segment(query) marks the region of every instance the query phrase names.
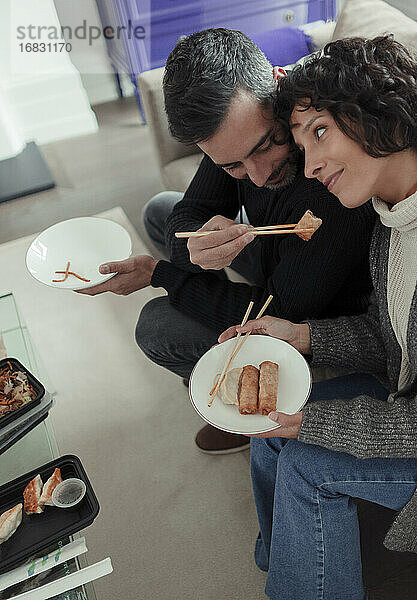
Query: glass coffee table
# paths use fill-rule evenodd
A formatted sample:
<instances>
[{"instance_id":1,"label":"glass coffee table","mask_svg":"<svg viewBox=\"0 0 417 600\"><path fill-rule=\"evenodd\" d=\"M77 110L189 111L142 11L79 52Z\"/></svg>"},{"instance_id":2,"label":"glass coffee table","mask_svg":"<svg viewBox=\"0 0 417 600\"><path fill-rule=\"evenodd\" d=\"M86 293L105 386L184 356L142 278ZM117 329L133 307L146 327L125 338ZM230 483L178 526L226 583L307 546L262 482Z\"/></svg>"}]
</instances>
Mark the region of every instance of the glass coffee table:
<instances>
[{"instance_id":1,"label":"glass coffee table","mask_svg":"<svg viewBox=\"0 0 417 600\"><path fill-rule=\"evenodd\" d=\"M0 455L0 486L60 456L58 445L49 415L45 420L41 422L10 448ZM19 314L13 294L11 293L0 296L0 353L6 351L8 356L16 358L32 372L43 384L50 394L54 395L51 384L43 365L33 346L29 333ZM93 584L90 583L55 597L58 600L96 600ZM86 567L87 563L84 555L63 564L63 571L61 576L74 572L74 570ZM54 546L68 543L72 537L63 539ZM42 555L47 554L46 550ZM78 533L75 537L80 537Z\"/></svg>"}]
</instances>

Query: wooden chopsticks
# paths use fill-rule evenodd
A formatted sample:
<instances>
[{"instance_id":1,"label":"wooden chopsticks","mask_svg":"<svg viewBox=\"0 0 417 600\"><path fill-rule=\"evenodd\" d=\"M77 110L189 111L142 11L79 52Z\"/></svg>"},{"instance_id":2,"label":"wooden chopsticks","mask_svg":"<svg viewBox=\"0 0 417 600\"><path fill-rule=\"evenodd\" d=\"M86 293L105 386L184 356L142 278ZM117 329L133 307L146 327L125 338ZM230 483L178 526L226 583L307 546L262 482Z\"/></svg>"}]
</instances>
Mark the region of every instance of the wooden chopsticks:
<instances>
[{"instance_id":1,"label":"wooden chopsticks","mask_svg":"<svg viewBox=\"0 0 417 600\"><path fill-rule=\"evenodd\" d=\"M239 333L236 338L235 343L230 353L222 371L214 386L210 392L211 399L208 406L211 406L219 388L224 378L228 368L233 358L234 353L237 347L241 334ZM245 325L254 304L252 300L249 304L245 314L241 323L241 327Z\"/></svg>"},{"instance_id":2,"label":"wooden chopsticks","mask_svg":"<svg viewBox=\"0 0 417 600\"><path fill-rule=\"evenodd\" d=\"M295 225L289 224L287 225L280 225L257 227L250 229L249 228L247 233L252 233L255 235L271 235L295 233L297 234L302 233L314 233L314 228L289 229L289 227L295 227ZM176 232L175 235L176 238L192 238L203 237L219 231L220 230L208 230L206 231L182 232Z\"/></svg>"},{"instance_id":3,"label":"wooden chopsticks","mask_svg":"<svg viewBox=\"0 0 417 600\"><path fill-rule=\"evenodd\" d=\"M242 333L238 333L236 339L235 343L229 355L222 372L213 388L210 392L211 399L208 405L210 408L218 391L232 362L244 344L251 332L247 332L244 336L242 340L238 346L238 344ZM271 294L266 301L257 315L256 320L262 317L266 309L274 297ZM241 324L242 327L246 322L248 318L254 303L251 301L246 312Z\"/></svg>"}]
</instances>

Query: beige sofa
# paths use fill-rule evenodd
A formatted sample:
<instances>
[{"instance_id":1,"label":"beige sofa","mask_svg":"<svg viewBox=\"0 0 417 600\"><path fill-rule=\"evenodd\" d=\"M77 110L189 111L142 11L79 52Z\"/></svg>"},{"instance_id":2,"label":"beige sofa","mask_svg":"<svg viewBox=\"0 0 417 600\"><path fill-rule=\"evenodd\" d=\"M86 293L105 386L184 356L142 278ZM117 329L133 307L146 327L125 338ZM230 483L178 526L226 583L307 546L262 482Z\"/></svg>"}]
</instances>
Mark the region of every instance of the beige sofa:
<instances>
[{"instance_id":1,"label":"beige sofa","mask_svg":"<svg viewBox=\"0 0 417 600\"><path fill-rule=\"evenodd\" d=\"M164 107L162 88L163 68L158 68L141 74L138 79L139 87L146 117L162 179L166 189L184 191L191 180L200 162L202 155L197 146L187 146L174 140L169 133ZM321 49L329 40L352 36L372 37L388 32L393 32L397 40L417 51L417 23L381 0L346 0L342 11L336 23L328 23L316 26L307 32L311 35L315 49Z\"/></svg>"},{"instance_id":2,"label":"beige sofa","mask_svg":"<svg viewBox=\"0 0 417 600\"><path fill-rule=\"evenodd\" d=\"M167 119L164 108L162 85L164 67L144 72L138 78L138 84L146 117L162 179L166 189L184 191L192 178L200 162L202 155L197 146L187 146L176 141L169 133Z\"/></svg>"}]
</instances>

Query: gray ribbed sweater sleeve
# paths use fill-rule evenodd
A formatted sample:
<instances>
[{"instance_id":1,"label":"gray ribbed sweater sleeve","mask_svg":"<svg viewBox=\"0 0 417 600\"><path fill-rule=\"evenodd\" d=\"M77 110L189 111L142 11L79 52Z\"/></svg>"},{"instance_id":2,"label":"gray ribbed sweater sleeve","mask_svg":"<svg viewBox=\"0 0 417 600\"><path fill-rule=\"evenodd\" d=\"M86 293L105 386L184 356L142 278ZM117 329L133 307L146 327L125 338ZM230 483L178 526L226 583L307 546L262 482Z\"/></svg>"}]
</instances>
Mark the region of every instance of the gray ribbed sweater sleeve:
<instances>
[{"instance_id":1,"label":"gray ribbed sweater sleeve","mask_svg":"<svg viewBox=\"0 0 417 600\"><path fill-rule=\"evenodd\" d=\"M319 320L315 321L309 321L311 336L312 358L311 367L331 366L336 368L340 367L357 372L367 373L377 377L387 385L387 359L384 341L381 332L381 326L379 318L379 310L373 294L367 313L362 315Z\"/></svg>"},{"instance_id":2,"label":"gray ribbed sweater sleeve","mask_svg":"<svg viewBox=\"0 0 417 600\"><path fill-rule=\"evenodd\" d=\"M384 457L417 457L417 399L397 397L394 402L384 402L363 395L347 400L342 398L329 401L319 401L306 405L303 410L303 421L298 438L300 441L320 445L332 450L347 452L359 458ZM384 343L380 331L378 308L375 304L371 304L369 312L365 315L310 322L313 360L312 366L326 365L347 367L357 372L366 372L377 376L386 382L387 360Z\"/></svg>"},{"instance_id":3,"label":"gray ribbed sweater sleeve","mask_svg":"<svg viewBox=\"0 0 417 600\"><path fill-rule=\"evenodd\" d=\"M306 405L303 410L303 422L299 433L298 440L303 442L320 445L331 450L345 452L360 458L372 458L376 457L395 458L406 458L417 457L417 399L397 398L393 403L376 400L368 396L362 395L350 400L339 399L328 401L319 401Z\"/></svg>"}]
</instances>

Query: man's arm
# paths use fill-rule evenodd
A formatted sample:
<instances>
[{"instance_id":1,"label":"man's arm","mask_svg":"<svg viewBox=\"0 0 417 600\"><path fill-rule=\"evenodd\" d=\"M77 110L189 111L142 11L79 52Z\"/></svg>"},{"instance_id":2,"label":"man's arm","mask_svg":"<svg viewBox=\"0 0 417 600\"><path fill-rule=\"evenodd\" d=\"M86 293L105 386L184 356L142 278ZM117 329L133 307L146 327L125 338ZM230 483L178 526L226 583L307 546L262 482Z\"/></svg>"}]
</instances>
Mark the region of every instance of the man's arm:
<instances>
[{"instance_id":1,"label":"man's arm","mask_svg":"<svg viewBox=\"0 0 417 600\"><path fill-rule=\"evenodd\" d=\"M172 264L162 261L158 263L150 285L166 289L172 304L181 311L206 324L219 333L231 325L240 322L250 301L254 300L258 310L271 293L274 298L268 309L268 314L292 321L298 322L309 317L319 317L326 314L326 310L336 295L348 294L353 281L358 275L358 269L365 270L372 227L371 219L366 220L361 209L350 210L342 208L336 198L332 202L326 189L321 185L313 202L308 187L301 189L303 200L296 205L288 216L288 222L297 222L309 207L315 214L323 217L323 224L308 243L293 235L288 235L285 240L275 243L264 238L261 243L266 244L266 253L273 253L269 258L276 265L264 288L222 280L210 273L191 273L182 271Z\"/></svg>"},{"instance_id":2,"label":"man's arm","mask_svg":"<svg viewBox=\"0 0 417 600\"><path fill-rule=\"evenodd\" d=\"M191 262L186 240L175 238L175 231L194 231L199 229L208 221L217 215L221 215L229 220L229 225L233 225L232 221L237 217L239 206L237 191L237 181L221 169L215 166L210 157L204 156L201 163L182 200L178 202L166 223L166 233L165 238L171 262L181 269L193 272L202 272L201 268Z\"/></svg>"}]
</instances>

